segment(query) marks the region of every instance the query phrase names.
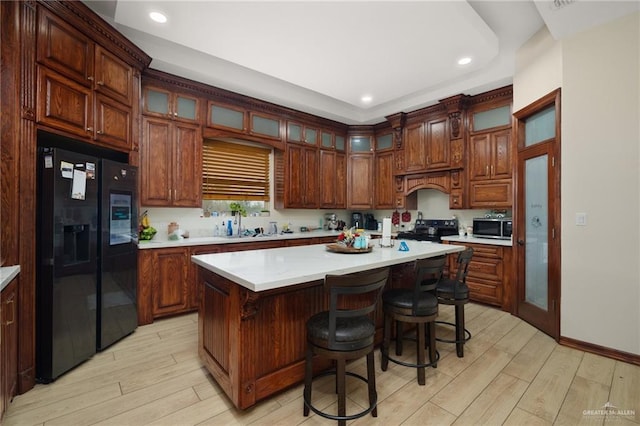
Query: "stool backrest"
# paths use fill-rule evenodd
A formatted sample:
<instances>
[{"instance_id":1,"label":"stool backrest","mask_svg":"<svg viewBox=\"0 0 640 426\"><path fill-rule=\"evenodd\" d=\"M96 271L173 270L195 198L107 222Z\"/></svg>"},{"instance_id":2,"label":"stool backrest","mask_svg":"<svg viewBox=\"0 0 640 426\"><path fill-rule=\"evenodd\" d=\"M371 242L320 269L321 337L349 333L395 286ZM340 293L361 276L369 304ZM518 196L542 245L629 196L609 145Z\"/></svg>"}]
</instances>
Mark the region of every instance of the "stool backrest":
<instances>
[{"instance_id":1,"label":"stool backrest","mask_svg":"<svg viewBox=\"0 0 640 426\"><path fill-rule=\"evenodd\" d=\"M415 286L416 292L433 291L442 277L447 258L446 256L441 256L437 257L416 260L414 268L415 269L416 281Z\"/></svg>"},{"instance_id":2,"label":"stool backrest","mask_svg":"<svg viewBox=\"0 0 640 426\"><path fill-rule=\"evenodd\" d=\"M381 291L387 282L389 277L389 268L383 268L344 275L328 275L325 277L324 288L329 294L329 347L338 347L340 342L336 342L336 326L337 318L349 318L365 316L369 314L375 310ZM367 297L359 297L359 296L367 295Z\"/></svg>"},{"instance_id":3,"label":"stool backrest","mask_svg":"<svg viewBox=\"0 0 640 426\"><path fill-rule=\"evenodd\" d=\"M438 283L442 279L443 273L447 260L446 256L435 257L415 260L415 274L416 280L415 282L412 311L414 315L417 315L418 307L418 301L421 293L426 292L434 292Z\"/></svg>"},{"instance_id":4,"label":"stool backrest","mask_svg":"<svg viewBox=\"0 0 640 426\"><path fill-rule=\"evenodd\" d=\"M473 248L467 247L466 249L458 254L457 262L458 266L455 280L454 295L457 295L458 288L460 284L466 283L466 276L467 278L469 264L473 255Z\"/></svg>"}]
</instances>

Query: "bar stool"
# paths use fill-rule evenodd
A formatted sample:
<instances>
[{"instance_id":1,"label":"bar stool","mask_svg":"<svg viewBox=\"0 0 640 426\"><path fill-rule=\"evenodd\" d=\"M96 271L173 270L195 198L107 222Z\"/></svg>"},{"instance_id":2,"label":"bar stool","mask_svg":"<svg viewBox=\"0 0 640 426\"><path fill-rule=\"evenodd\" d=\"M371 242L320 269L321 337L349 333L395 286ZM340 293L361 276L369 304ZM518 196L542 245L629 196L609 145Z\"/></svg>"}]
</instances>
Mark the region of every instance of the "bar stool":
<instances>
[{"instance_id":1,"label":"bar stool","mask_svg":"<svg viewBox=\"0 0 640 426\"><path fill-rule=\"evenodd\" d=\"M308 416L310 410L323 417L339 421L338 425L346 425L346 421L355 419L370 413L377 418L377 393L375 385L374 348L375 324L370 315L375 309L381 290L389 278L389 269L385 268L345 275L327 275L324 282L325 291L329 293L329 311L324 311L314 315L306 322L307 336L307 348L305 366L304 404L303 415ZM336 374L336 392L338 396L338 416L320 411L311 404L313 358L314 354L334 360L336 364L336 369L322 373L316 377ZM345 384L346 374L368 383L369 407L361 412L346 416L346 389ZM346 372L346 361L363 357L367 356L367 378L351 372Z\"/></svg>"},{"instance_id":2,"label":"bar stool","mask_svg":"<svg viewBox=\"0 0 640 426\"><path fill-rule=\"evenodd\" d=\"M382 355L381 368L386 372L389 360L400 365L416 368L419 385L425 385L425 367L437 366L437 354L435 346L435 319L438 314L438 301L433 292L441 279L446 261L446 256L432 258L420 259L415 262L416 277L413 289L400 288L387 290L382 294L384 317L383 341L381 351ZM402 355L402 323L411 323L416 325L417 363L404 362L389 356L389 351L392 321L396 321L397 328L396 339L396 355ZM425 333L428 339L429 353L429 363L425 363Z\"/></svg>"},{"instance_id":3,"label":"bar stool","mask_svg":"<svg viewBox=\"0 0 640 426\"><path fill-rule=\"evenodd\" d=\"M436 338L438 342L452 343L456 344L457 357L464 357L464 345L471 337L471 333L465 328L464 307L469 301L469 290L466 281L469 264L473 255L473 249L469 247L459 253L457 261L458 268L455 279L443 279L436 285L436 294L439 304L449 305L453 305L455 310L455 324L450 322L442 321L436 321L436 324L443 324L455 327L455 340L448 339Z\"/></svg>"}]
</instances>

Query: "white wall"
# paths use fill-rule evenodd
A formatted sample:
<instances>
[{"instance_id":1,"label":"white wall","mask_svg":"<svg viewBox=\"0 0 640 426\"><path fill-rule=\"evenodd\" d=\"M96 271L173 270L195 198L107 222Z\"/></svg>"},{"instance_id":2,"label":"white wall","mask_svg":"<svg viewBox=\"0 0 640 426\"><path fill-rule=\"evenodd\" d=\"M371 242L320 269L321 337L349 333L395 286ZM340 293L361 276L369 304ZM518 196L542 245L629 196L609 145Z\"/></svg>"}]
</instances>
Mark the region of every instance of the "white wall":
<instances>
[{"instance_id":1,"label":"white wall","mask_svg":"<svg viewBox=\"0 0 640 426\"><path fill-rule=\"evenodd\" d=\"M640 65L640 14L635 14L554 43L548 34L538 33L519 51L514 84L514 110L519 109L546 94L556 87L562 86L561 170L562 252L561 277L561 336L640 355ZM575 215L578 211L588 214L587 226L575 226ZM561 63L557 54L561 50Z\"/></svg>"}]
</instances>

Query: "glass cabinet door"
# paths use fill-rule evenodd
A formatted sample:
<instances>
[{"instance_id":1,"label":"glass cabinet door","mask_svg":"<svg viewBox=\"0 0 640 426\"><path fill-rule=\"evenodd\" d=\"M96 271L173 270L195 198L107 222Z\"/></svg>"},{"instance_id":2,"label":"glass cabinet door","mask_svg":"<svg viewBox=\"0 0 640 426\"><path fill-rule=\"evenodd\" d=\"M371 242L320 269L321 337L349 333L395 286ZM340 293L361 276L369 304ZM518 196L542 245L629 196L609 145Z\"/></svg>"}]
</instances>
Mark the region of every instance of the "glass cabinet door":
<instances>
[{"instance_id":1,"label":"glass cabinet door","mask_svg":"<svg viewBox=\"0 0 640 426\"><path fill-rule=\"evenodd\" d=\"M333 146L333 135L334 134L323 131L321 134L321 144L323 148L332 148Z\"/></svg>"},{"instance_id":2,"label":"glass cabinet door","mask_svg":"<svg viewBox=\"0 0 640 426\"><path fill-rule=\"evenodd\" d=\"M145 89L145 101L144 108L146 112L158 114L168 116L170 113L170 93L165 91L161 91L153 89Z\"/></svg>"},{"instance_id":3,"label":"glass cabinet door","mask_svg":"<svg viewBox=\"0 0 640 426\"><path fill-rule=\"evenodd\" d=\"M393 146L393 137L391 133L383 135L376 137L376 150L384 150L391 149Z\"/></svg>"},{"instance_id":4,"label":"glass cabinet door","mask_svg":"<svg viewBox=\"0 0 640 426\"><path fill-rule=\"evenodd\" d=\"M245 131L245 114L243 110L235 109L228 107L212 104L210 106L210 111L208 119L210 127L221 127L233 129L240 131Z\"/></svg>"},{"instance_id":5,"label":"glass cabinet door","mask_svg":"<svg viewBox=\"0 0 640 426\"><path fill-rule=\"evenodd\" d=\"M354 136L350 138L350 148L351 152L372 152L372 138L369 136Z\"/></svg>"},{"instance_id":6,"label":"glass cabinet door","mask_svg":"<svg viewBox=\"0 0 640 426\"><path fill-rule=\"evenodd\" d=\"M176 102L174 115L175 117L193 121L197 121L198 117L197 111L198 109L198 100L194 98L180 95L176 95Z\"/></svg>"},{"instance_id":7,"label":"glass cabinet door","mask_svg":"<svg viewBox=\"0 0 640 426\"><path fill-rule=\"evenodd\" d=\"M258 134L276 139L281 139L280 128L280 122L278 119L261 115L254 113L250 113L251 131L252 134Z\"/></svg>"},{"instance_id":8,"label":"glass cabinet door","mask_svg":"<svg viewBox=\"0 0 640 426\"><path fill-rule=\"evenodd\" d=\"M318 141L318 130L311 128L305 128L304 135L305 135L304 142L311 145L316 145Z\"/></svg>"},{"instance_id":9,"label":"glass cabinet door","mask_svg":"<svg viewBox=\"0 0 640 426\"><path fill-rule=\"evenodd\" d=\"M302 142L303 134L303 130L302 125L290 122L287 122L287 140L293 142Z\"/></svg>"}]
</instances>

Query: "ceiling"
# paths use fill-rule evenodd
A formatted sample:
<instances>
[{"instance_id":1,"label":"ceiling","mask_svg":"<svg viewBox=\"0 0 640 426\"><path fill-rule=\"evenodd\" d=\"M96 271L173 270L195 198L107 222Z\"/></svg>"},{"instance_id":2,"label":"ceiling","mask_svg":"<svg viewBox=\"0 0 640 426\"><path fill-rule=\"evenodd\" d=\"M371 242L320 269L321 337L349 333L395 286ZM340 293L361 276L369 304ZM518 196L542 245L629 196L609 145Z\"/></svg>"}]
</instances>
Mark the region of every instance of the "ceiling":
<instances>
[{"instance_id":1,"label":"ceiling","mask_svg":"<svg viewBox=\"0 0 640 426\"><path fill-rule=\"evenodd\" d=\"M515 51L544 25L557 40L640 9L638 1L547 0L481 1L268 1L221 1L87 0L87 4L153 58L150 67L218 87L348 124L373 124L383 121L385 115L416 110L458 93L475 94L512 83L515 64ZM154 23L147 15L152 11L162 12L169 18L165 24ZM463 56L471 57L472 63L462 66L456 62ZM371 96L371 101L363 102L362 96Z\"/></svg>"}]
</instances>

